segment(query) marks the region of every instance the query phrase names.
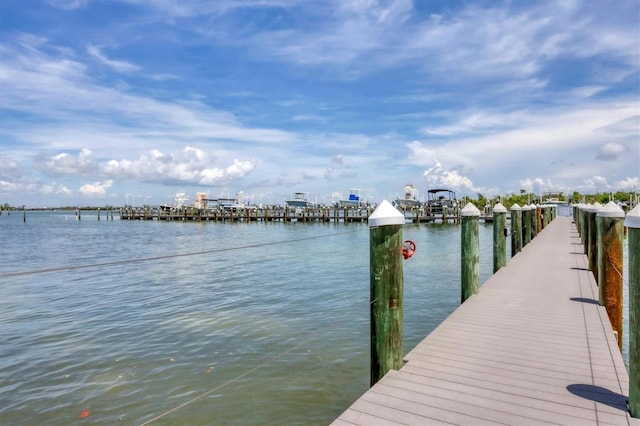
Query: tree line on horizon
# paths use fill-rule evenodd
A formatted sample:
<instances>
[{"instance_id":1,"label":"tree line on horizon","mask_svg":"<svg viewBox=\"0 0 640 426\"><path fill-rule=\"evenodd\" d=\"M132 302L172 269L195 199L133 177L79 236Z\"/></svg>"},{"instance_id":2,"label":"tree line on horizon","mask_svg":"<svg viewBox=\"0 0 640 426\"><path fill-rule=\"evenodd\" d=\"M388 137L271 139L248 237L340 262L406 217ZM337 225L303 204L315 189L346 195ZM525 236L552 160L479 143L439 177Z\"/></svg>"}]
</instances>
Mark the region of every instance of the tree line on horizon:
<instances>
[{"instance_id":1,"label":"tree line on horizon","mask_svg":"<svg viewBox=\"0 0 640 426\"><path fill-rule=\"evenodd\" d=\"M482 193L477 193L476 198L465 197L467 202L470 202L480 209L487 205L494 205L500 202L508 209L516 203L521 206L555 200L562 202L566 202L570 204L582 202L592 204L597 202L604 205L610 201L621 202L619 203L630 204L635 201L638 196L638 192L625 192L621 191L613 192L600 192L593 194L585 194L575 191L569 195L562 192L552 192L546 193L541 197L531 192L521 189L519 194L509 194L505 196L497 196L490 198L485 197Z\"/></svg>"}]
</instances>

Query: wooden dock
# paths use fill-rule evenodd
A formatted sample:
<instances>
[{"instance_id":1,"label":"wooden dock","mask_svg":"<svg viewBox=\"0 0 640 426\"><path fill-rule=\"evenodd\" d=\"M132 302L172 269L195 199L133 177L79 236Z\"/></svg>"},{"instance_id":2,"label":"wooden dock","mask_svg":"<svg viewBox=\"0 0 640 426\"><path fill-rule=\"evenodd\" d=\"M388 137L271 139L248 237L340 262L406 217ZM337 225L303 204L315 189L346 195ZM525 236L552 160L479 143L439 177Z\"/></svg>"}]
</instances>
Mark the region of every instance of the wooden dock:
<instances>
[{"instance_id":1,"label":"wooden dock","mask_svg":"<svg viewBox=\"0 0 640 426\"><path fill-rule=\"evenodd\" d=\"M139 207L141 208L127 207L120 209L119 214L121 220L163 221L228 222L302 222L306 223L351 222L366 222L374 210L374 206L362 207L331 207L291 208L283 206L269 206L267 207L252 207L239 209L205 208L200 209L192 207L173 208L165 210L155 208ZM402 210L407 222L418 223L438 222L443 223L460 223L459 209L455 209L435 211L427 208Z\"/></svg>"},{"instance_id":2,"label":"wooden dock","mask_svg":"<svg viewBox=\"0 0 640 426\"><path fill-rule=\"evenodd\" d=\"M598 305L598 291L571 218L558 217L482 286L478 294L472 296L406 356L404 366L398 371L390 371L331 424L336 425L424 425L447 424L472 425L495 424L520 425L562 424L567 425L631 425L640 423L627 413L628 375L605 309Z\"/></svg>"}]
</instances>

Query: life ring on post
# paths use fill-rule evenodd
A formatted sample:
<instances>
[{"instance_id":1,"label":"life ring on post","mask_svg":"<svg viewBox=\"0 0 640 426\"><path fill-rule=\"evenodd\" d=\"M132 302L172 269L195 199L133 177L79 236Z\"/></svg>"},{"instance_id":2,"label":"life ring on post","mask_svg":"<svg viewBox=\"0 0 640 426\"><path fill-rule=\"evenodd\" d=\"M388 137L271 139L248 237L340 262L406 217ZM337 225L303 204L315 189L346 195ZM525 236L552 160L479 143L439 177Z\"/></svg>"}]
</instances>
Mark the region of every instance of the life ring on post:
<instances>
[{"instance_id":1,"label":"life ring on post","mask_svg":"<svg viewBox=\"0 0 640 426\"><path fill-rule=\"evenodd\" d=\"M402 249L402 255L405 260L406 260L413 256L416 250L416 245L413 241L409 240L407 240L403 242Z\"/></svg>"}]
</instances>

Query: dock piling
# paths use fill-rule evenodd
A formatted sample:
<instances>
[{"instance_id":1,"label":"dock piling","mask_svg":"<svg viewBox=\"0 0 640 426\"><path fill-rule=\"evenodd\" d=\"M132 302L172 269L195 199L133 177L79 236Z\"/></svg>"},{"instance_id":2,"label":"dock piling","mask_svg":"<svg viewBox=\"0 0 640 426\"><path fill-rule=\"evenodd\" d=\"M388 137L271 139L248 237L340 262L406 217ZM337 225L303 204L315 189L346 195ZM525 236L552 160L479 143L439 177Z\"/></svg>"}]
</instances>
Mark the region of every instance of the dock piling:
<instances>
[{"instance_id":1,"label":"dock piling","mask_svg":"<svg viewBox=\"0 0 640 426\"><path fill-rule=\"evenodd\" d=\"M377 382L391 369L399 370L402 366L403 361L402 340L403 318L403 292L402 237L403 233L404 215L392 206L388 201L384 200L368 219L370 230L370 345L370 381L371 387Z\"/></svg>"},{"instance_id":2,"label":"dock piling","mask_svg":"<svg viewBox=\"0 0 640 426\"><path fill-rule=\"evenodd\" d=\"M587 216L588 236L586 252L588 259L589 270L593 272L595 278L598 283L597 259L598 241L598 231L596 221L596 216L598 212L602 207L601 203L596 202L587 209Z\"/></svg>"},{"instance_id":3,"label":"dock piling","mask_svg":"<svg viewBox=\"0 0 640 426\"><path fill-rule=\"evenodd\" d=\"M583 253L588 255L588 240L589 236L588 215L588 210L591 206L591 204L584 204L581 206L580 213L581 239L583 247Z\"/></svg>"},{"instance_id":4,"label":"dock piling","mask_svg":"<svg viewBox=\"0 0 640 426\"><path fill-rule=\"evenodd\" d=\"M613 328L617 334L618 346L622 351L623 299L623 280L622 273L623 267L624 211L612 201L597 210L597 259L596 275L599 288L599 304L605 307Z\"/></svg>"},{"instance_id":5,"label":"dock piling","mask_svg":"<svg viewBox=\"0 0 640 426\"><path fill-rule=\"evenodd\" d=\"M628 229L628 237L629 303L629 398L628 405L631 416L636 418L640 417L640 203L627 214L624 224Z\"/></svg>"},{"instance_id":6,"label":"dock piling","mask_svg":"<svg viewBox=\"0 0 640 426\"><path fill-rule=\"evenodd\" d=\"M544 226L543 215L543 211L544 207L542 205L538 204L536 206L536 234L540 233L543 230Z\"/></svg>"},{"instance_id":7,"label":"dock piling","mask_svg":"<svg viewBox=\"0 0 640 426\"><path fill-rule=\"evenodd\" d=\"M529 218L531 223L530 224L531 239L533 239L537 236L538 230L538 218L539 210L537 206L535 204L531 203L529 207L530 207L530 216Z\"/></svg>"},{"instance_id":8,"label":"dock piling","mask_svg":"<svg viewBox=\"0 0 640 426\"><path fill-rule=\"evenodd\" d=\"M522 208L516 203L511 206L511 255L512 257L521 251L522 247Z\"/></svg>"},{"instance_id":9,"label":"dock piling","mask_svg":"<svg viewBox=\"0 0 640 426\"><path fill-rule=\"evenodd\" d=\"M506 222L506 216L507 210L500 202L493 207L493 215L494 219L493 226L493 273L497 272L502 267L506 265L506 229L507 231Z\"/></svg>"},{"instance_id":10,"label":"dock piling","mask_svg":"<svg viewBox=\"0 0 640 426\"><path fill-rule=\"evenodd\" d=\"M472 203L468 203L461 211L462 221L461 228L461 303L463 303L470 297L478 291L479 285L479 223L480 211Z\"/></svg>"},{"instance_id":11,"label":"dock piling","mask_svg":"<svg viewBox=\"0 0 640 426\"><path fill-rule=\"evenodd\" d=\"M530 206L525 204L522 208L522 230L523 234L522 239L522 248L529 244L531 240L531 219L530 221L531 210Z\"/></svg>"}]
</instances>

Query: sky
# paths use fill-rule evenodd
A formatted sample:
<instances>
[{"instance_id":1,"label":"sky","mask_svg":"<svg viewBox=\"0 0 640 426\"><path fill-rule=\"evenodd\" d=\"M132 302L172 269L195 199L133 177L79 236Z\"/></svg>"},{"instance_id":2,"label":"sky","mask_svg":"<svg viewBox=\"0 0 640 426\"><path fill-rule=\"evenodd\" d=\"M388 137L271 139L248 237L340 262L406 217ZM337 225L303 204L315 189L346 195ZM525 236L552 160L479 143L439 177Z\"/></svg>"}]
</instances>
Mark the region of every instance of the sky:
<instances>
[{"instance_id":1,"label":"sky","mask_svg":"<svg viewBox=\"0 0 640 426\"><path fill-rule=\"evenodd\" d=\"M216 0L0 0L0 204L31 207L171 204L176 193L185 193L190 203L200 191L212 198L241 195L246 203L282 203L296 191L308 192L311 199L326 204L347 196L350 188L359 188L366 201L376 202L402 195L405 184L414 184L423 200L431 188L448 188L463 196L491 196L515 193L640 191L640 3L636 0L599 1L577 0L528 1Z\"/></svg>"}]
</instances>

